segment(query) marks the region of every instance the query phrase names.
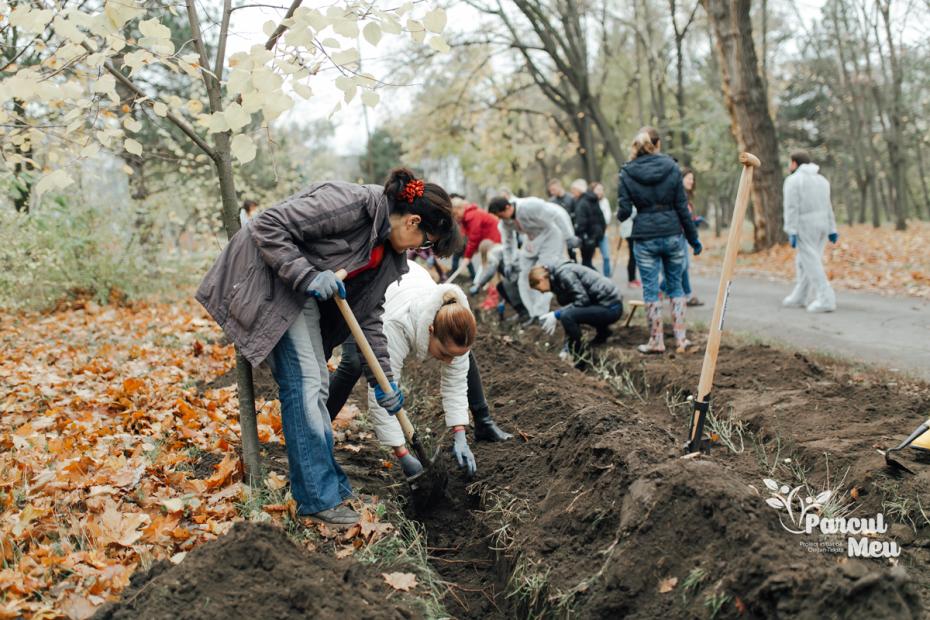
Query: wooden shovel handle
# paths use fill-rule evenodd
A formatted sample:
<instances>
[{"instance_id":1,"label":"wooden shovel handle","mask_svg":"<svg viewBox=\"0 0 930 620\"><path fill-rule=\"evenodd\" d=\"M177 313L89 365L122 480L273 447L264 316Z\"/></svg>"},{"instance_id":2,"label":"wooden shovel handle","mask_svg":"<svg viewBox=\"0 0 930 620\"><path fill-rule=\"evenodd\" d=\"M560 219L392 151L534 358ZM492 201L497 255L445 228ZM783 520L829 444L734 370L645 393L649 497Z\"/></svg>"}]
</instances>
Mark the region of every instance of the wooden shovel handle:
<instances>
[{"instance_id":1,"label":"wooden shovel handle","mask_svg":"<svg viewBox=\"0 0 930 620\"><path fill-rule=\"evenodd\" d=\"M743 166L734 209L731 220L723 264L714 307L697 394L698 401L703 402L711 391L719 349L725 307L736 259L739 249L741 228L749 201L754 169L762 164L756 156L743 152L738 159Z\"/></svg>"},{"instance_id":2,"label":"wooden shovel handle","mask_svg":"<svg viewBox=\"0 0 930 620\"><path fill-rule=\"evenodd\" d=\"M363 331L346 300L336 295L334 299L352 333L357 345L381 388L387 394L391 394L393 390ZM402 409L395 414L409 443L413 441L415 431L406 414L406 410ZM347 273L343 268L334 273L338 279L342 280L346 277Z\"/></svg>"}]
</instances>

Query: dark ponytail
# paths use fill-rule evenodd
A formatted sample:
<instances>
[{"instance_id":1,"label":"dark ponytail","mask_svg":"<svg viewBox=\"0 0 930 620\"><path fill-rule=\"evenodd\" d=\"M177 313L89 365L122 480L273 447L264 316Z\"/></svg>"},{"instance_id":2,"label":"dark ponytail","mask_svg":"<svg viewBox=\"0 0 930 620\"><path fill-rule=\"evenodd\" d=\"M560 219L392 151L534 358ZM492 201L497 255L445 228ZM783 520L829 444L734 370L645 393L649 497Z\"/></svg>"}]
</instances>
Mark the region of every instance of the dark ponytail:
<instances>
[{"instance_id":1,"label":"dark ponytail","mask_svg":"<svg viewBox=\"0 0 930 620\"><path fill-rule=\"evenodd\" d=\"M435 254L441 257L449 256L460 250L462 245L461 235L453 217L451 200L447 192L439 185L429 182L422 182L422 192L415 192L421 195L413 196L407 189L408 184L418 180L411 170L402 167L393 169L389 174L384 186L384 192L392 201L392 214L412 214L420 216L419 228L428 234L436 237L432 247Z\"/></svg>"}]
</instances>

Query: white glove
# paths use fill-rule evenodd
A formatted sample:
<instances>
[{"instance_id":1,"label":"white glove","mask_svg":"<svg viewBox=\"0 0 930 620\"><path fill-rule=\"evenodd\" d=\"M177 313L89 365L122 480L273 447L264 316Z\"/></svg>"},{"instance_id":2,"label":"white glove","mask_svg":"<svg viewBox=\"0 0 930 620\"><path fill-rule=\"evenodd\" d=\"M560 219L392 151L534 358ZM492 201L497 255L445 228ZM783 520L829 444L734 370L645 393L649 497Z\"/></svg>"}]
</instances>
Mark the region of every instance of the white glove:
<instances>
[{"instance_id":1,"label":"white glove","mask_svg":"<svg viewBox=\"0 0 930 620\"><path fill-rule=\"evenodd\" d=\"M555 330L558 320L555 315L555 312L548 312L540 317L540 321L543 330L546 334L551 335L555 332Z\"/></svg>"}]
</instances>

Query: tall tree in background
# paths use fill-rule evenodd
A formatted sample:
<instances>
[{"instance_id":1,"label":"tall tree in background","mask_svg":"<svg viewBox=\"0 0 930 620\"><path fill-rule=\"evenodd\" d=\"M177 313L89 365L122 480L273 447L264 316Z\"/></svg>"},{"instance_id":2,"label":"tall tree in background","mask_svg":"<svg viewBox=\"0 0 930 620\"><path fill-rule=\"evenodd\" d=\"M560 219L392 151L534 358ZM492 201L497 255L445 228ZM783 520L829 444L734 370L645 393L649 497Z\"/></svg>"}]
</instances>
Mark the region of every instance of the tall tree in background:
<instances>
[{"instance_id":1,"label":"tall tree in background","mask_svg":"<svg viewBox=\"0 0 930 620\"><path fill-rule=\"evenodd\" d=\"M507 45L519 52L528 73L538 87L552 103L570 118L578 137L579 151L587 178L599 178L601 168L598 157L596 137L600 138L607 152L619 167L626 159L620 144L602 107L601 96L593 84L590 60L589 38L594 36L594 24L605 20L605 5L588 4L573 0L513 0L519 13L515 14L500 0L493 4L471 1L471 5L484 13L496 17L503 26Z\"/></svg>"},{"instance_id":2,"label":"tall tree in background","mask_svg":"<svg viewBox=\"0 0 930 620\"><path fill-rule=\"evenodd\" d=\"M721 75L724 100L731 119L731 129L741 150L750 151L761 159L762 165L755 173L752 191L753 202L754 244L756 250L764 249L784 240L782 228L782 179L775 126L769 111L767 92L760 71L754 44L750 14L751 0L701 0L713 28Z\"/></svg>"}]
</instances>

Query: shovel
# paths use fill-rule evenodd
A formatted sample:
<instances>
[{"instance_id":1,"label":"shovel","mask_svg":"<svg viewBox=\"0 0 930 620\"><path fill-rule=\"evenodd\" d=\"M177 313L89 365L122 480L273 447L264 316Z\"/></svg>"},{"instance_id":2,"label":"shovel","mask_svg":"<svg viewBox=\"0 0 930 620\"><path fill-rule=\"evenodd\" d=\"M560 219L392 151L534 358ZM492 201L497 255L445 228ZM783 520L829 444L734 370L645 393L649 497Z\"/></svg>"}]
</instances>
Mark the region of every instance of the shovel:
<instances>
[{"instance_id":1,"label":"shovel","mask_svg":"<svg viewBox=\"0 0 930 620\"><path fill-rule=\"evenodd\" d=\"M420 512L427 511L441 501L444 497L448 481L447 471L438 463L439 449L430 457L422 443L416 430L411 423L403 408L394 415L400 424L405 437L424 469L420 473L407 478L415 509ZM360 326L346 300L335 294L334 299L352 333L358 347L384 393L392 393L392 388ZM335 275L341 280L346 276L346 270L338 270Z\"/></svg>"},{"instance_id":2,"label":"shovel","mask_svg":"<svg viewBox=\"0 0 930 620\"><path fill-rule=\"evenodd\" d=\"M732 216L721 274L701 372L697 394L693 401L693 406L688 443L686 445L686 453L707 452L711 442L703 437L704 425L710 405L710 397L719 349L732 275L740 242L740 234L745 213L748 206L754 168L760 166L760 160L753 155L745 152L740 154L739 160L743 167L739 182L738 191Z\"/></svg>"},{"instance_id":3,"label":"shovel","mask_svg":"<svg viewBox=\"0 0 930 620\"><path fill-rule=\"evenodd\" d=\"M909 436L896 447L885 450L878 449L878 452L884 456L887 466L894 471L903 471L911 474L915 474L915 472L891 456L892 452L898 452L908 447L930 429L930 418L914 430ZM927 439L924 439L917 448L923 450L927 450Z\"/></svg>"}]
</instances>

